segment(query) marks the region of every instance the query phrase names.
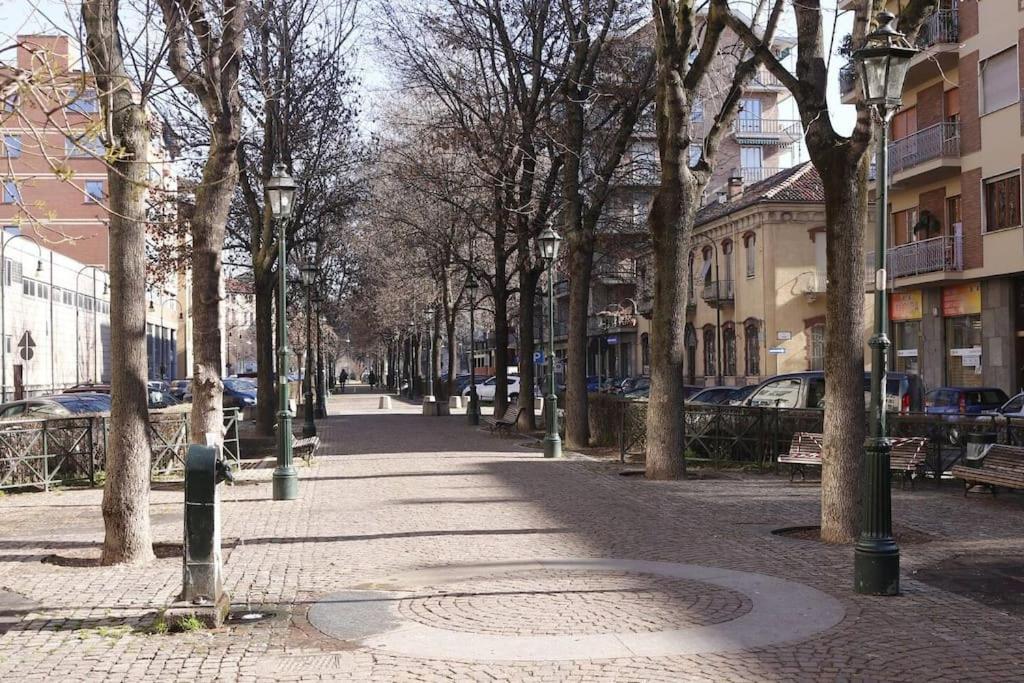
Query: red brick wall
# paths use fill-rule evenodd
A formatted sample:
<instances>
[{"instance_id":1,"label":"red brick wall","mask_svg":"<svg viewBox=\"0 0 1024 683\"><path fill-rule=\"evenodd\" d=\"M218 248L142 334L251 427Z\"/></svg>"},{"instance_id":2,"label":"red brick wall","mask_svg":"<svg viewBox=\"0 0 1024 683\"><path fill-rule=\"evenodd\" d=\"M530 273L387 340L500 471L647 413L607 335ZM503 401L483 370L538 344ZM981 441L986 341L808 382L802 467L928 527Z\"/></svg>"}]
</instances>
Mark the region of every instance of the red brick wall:
<instances>
[{"instance_id":1,"label":"red brick wall","mask_svg":"<svg viewBox=\"0 0 1024 683\"><path fill-rule=\"evenodd\" d=\"M960 62L959 72L960 86L961 153L967 154L979 151L981 147L981 128L979 114L978 68L979 60L978 52L976 51L963 57Z\"/></svg>"},{"instance_id":2,"label":"red brick wall","mask_svg":"<svg viewBox=\"0 0 1024 683\"><path fill-rule=\"evenodd\" d=\"M918 202L919 216L926 210L930 212L942 225L942 229L945 234L951 234L951 229L946 225L945 206L946 192L944 186L927 192L920 193Z\"/></svg>"},{"instance_id":3,"label":"red brick wall","mask_svg":"<svg viewBox=\"0 0 1024 683\"><path fill-rule=\"evenodd\" d=\"M982 203L981 190L982 170L978 168L963 172L961 180L962 184L961 194L964 242L964 268L974 268L983 266L982 237Z\"/></svg>"},{"instance_id":4,"label":"red brick wall","mask_svg":"<svg viewBox=\"0 0 1024 683\"><path fill-rule=\"evenodd\" d=\"M918 92L916 112L918 130L940 123L944 118L944 107L943 84L941 81Z\"/></svg>"},{"instance_id":5,"label":"red brick wall","mask_svg":"<svg viewBox=\"0 0 1024 683\"><path fill-rule=\"evenodd\" d=\"M959 12L960 39L965 40L972 37L978 33L978 27L979 23L978 16L978 0L961 0Z\"/></svg>"}]
</instances>

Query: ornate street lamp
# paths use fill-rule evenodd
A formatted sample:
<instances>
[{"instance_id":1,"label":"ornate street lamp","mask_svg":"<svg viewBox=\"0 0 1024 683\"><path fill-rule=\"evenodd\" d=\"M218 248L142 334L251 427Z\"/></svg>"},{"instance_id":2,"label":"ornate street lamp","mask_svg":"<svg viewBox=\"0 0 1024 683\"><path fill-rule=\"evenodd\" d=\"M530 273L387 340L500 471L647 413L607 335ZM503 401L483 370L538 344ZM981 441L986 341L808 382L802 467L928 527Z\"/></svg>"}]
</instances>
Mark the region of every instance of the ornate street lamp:
<instances>
[{"instance_id":1,"label":"ornate street lamp","mask_svg":"<svg viewBox=\"0 0 1024 683\"><path fill-rule=\"evenodd\" d=\"M316 308L316 418L321 419L326 417L326 393L325 380L326 382L324 363L322 341L322 323L321 319L322 311L323 297L318 288L314 300Z\"/></svg>"},{"instance_id":2,"label":"ornate street lamp","mask_svg":"<svg viewBox=\"0 0 1024 683\"><path fill-rule=\"evenodd\" d=\"M408 348L407 367L408 381L409 401L414 400L415 394L414 383L416 378L414 352L415 348L414 339L416 332L416 327L415 322L408 322Z\"/></svg>"},{"instance_id":3,"label":"ornate street lamp","mask_svg":"<svg viewBox=\"0 0 1024 683\"><path fill-rule=\"evenodd\" d=\"M304 389L304 422L302 432L304 438L316 436L317 431L314 419L313 370L312 311L312 290L317 276L317 267L314 257L309 257L302 263L300 270L302 282L306 290L306 341Z\"/></svg>"},{"instance_id":4,"label":"ornate street lamp","mask_svg":"<svg viewBox=\"0 0 1024 683\"><path fill-rule=\"evenodd\" d=\"M544 407L546 430L544 441L544 458L552 458L561 457L561 443L557 423L557 403L555 373L554 330L555 315L554 308L554 268L562 239L549 222L537 239L539 251L547 266L548 278L547 302L548 306L548 342L547 357L549 394L545 396Z\"/></svg>"},{"instance_id":5,"label":"ornate street lamp","mask_svg":"<svg viewBox=\"0 0 1024 683\"><path fill-rule=\"evenodd\" d=\"M423 399L423 404L434 404L436 401L433 391L433 377L432 373L433 349L433 336L434 310L429 307L425 312L426 333L428 340L427 365L427 377L426 394Z\"/></svg>"},{"instance_id":6,"label":"ornate street lamp","mask_svg":"<svg viewBox=\"0 0 1024 683\"><path fill-rule=\"evenodd\" d=\"M296 183L287 173L283 164L276 164L272 176L264 183L266 207L270 210L272 219L277 223L278 259L278 278L277 342L278 354L277 380L279 385L277 465L273 473L273 500L291 500L297 497L297 472L293 466L292 439L292 414L289 409L289 394L287 374L288 349L286 328L287 294L286 229L292 213Z\"/></svg>"},{"instance_id":7,"label":"ornate street lamp","mask_svg":"<svg viewBox=\"0 0 1024 683\"><path fill-rule=\"evenodd\" d=\"M479 284L475 278L472 271L468 271L464 287L470 299L470 377L469 401L467 408L467 418L470 425L478 425L480 417L479 400L476 384L475 365L475 310L476 300Z\"/></svg>"},{"instance_id":8,"label":"ornate street lamp","mask_svg":"<svg viewBox=\"0 0 1024 683\"><path fill-rule=\"evenodd\" d=\"M866 445L865 478L866 489L863 495L862 532L855 548L855 592L876 595L895 595L899 593L899 549L892 533L890 455L891 447L887 434L884 394L887 355L890 342L887 335L888 313L886 258L888 223L888 168L887 129L893 113L901 106L903 85L910 61L918 51L893 26L895 16L888 11L877 15L878 28L866 37L865 46L854 52L853 58L859 70L864 103L873 109L879 119L876 163L878 220L876 230L875 261L874 333L869 342L872 358L869 434Z\"/></svg>"}]
</instances>

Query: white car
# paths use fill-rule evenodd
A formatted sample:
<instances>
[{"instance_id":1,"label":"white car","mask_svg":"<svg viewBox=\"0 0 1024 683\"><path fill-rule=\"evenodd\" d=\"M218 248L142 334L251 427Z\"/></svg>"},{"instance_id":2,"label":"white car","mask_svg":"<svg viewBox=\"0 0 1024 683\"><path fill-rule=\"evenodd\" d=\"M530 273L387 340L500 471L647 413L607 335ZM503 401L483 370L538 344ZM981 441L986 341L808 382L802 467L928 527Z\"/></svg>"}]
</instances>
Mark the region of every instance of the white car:
<instances>
[{"instance_id":1,"label":"white car","mask_svg":"<svg viewBox=\"0 0 1024 683\"><path fill-rule=\"evenodd\" d=\"M478 398L482 401L494 402L496 389L496 377L492 376L483 381L476 384ZM518 399L520 391L520 379L519 375L508 374L508 401L514 401ZM463 390L462 395L468 397L470 392L470 387L468 386Z\"/></svg>"}]
</instances>

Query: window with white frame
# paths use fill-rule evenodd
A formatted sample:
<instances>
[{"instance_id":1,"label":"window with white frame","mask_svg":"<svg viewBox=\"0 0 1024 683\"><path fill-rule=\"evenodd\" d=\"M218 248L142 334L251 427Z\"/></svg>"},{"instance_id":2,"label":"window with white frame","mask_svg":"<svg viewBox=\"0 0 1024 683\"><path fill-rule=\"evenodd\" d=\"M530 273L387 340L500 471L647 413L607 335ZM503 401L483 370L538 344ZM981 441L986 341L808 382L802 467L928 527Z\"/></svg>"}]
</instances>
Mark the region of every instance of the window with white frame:
<instances>
[{"instance_id":1,"label":"window with white frame","mask_svg":"<svg viewBox=\"0 0 1024 683\"><path fill-rule=\"evenodd\" d=\"M1017 47L1012 47L981 61L979 66L981 86L981 115L987 114L1011 105L1019 101Z\"/></svg>"},{"instance_id":2,"label":"window with white frame","mask_svg":"<svg viewBox=\"0 0 1024 683\"><path fill-rule=\"evenodd\" d=\"M104 185L104 181L100 180L89 180L85 182L85 203L101 203L105 197Z\"/></svg>"}]
</instances>

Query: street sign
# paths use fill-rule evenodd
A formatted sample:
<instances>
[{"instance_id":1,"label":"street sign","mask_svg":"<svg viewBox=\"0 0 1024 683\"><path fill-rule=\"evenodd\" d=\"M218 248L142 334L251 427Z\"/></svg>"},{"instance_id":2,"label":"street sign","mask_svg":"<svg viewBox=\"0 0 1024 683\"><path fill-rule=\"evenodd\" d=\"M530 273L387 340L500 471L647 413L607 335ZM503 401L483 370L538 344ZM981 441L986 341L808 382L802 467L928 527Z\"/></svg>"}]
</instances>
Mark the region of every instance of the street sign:
<instances>
[{"instance_id":1,"label":"street sign","mask_svg":"<svg viewBox=\"0 0 1024 683\"><path fill-rule=\"evenodd\" d=\"M615 345L619 342L617 336L610 336L606 338L606 344L611 345Z\"/></svg>"},{"instance_id":2,"label":"street sign","mask_svg":"<svg viewBox=\"0 0 1024 683\"><path fill-rule=\"evenodd\" d=\"M772 355L782 355L786 353L786 348L778 346L776 347L772 347L768 349L768 353Z\"/></svg>"},{"instance_id":3,"label":"street sign","mask_svg":"<svg viewBox=\"0 0 1024 683\"><path fill-rule=\"evenodd\" d=\"M535 351L533 354L533 363L536 365L541 365L545 363L545 355L543 351Z\"/></svg>"},{"instance_id":4,"label":"street sign","mask_svg":"<svg viewBox=\"0 0 1024 683\"><path fill-rule=\"evenodd\" d=\"M36 345L31 335L30 331L26 331L18 343L21 358L26 361L30 361L34 356L34 348Z\"/></svg>"}]
</instances>

